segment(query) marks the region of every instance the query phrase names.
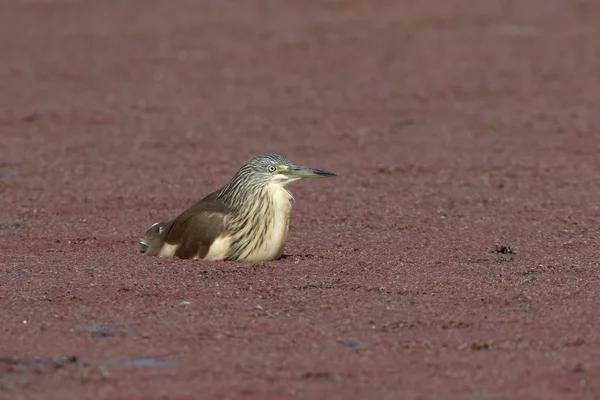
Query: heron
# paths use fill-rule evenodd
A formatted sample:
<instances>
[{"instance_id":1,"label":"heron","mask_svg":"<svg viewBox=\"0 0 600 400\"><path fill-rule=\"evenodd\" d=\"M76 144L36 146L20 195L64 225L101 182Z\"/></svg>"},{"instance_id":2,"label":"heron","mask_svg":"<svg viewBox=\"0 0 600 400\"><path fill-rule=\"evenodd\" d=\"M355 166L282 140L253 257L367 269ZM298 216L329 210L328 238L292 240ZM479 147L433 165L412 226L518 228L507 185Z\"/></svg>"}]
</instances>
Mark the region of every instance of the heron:
<instances>
[{"instance_id":1,"label":"heron","mask_svg":"<svg viewBox=\"0 0 600 400\"><path fill-rule=\"evenodd\" d=\"M286 186L292 182L306 178L321 178L337 176L327 171L295 165L283 157L275 154L263 154L252 158L246 162L224 186L208 195L170 221L153 223L147 230L139 243L145 255L167 258L174 257L185 259L248 261L267 261L280 259L287 239L293 196Z\"/></svg>"}]
</instances>

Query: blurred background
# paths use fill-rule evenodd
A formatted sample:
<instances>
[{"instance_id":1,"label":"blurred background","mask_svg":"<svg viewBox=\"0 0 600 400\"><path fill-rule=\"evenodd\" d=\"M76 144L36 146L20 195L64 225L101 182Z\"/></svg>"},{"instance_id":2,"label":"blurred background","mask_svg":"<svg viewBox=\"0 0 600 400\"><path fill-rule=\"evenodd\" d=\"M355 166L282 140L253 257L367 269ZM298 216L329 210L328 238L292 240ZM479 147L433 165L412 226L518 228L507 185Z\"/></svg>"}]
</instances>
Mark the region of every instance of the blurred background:
<instances>
[{"instance_id":1,"label":"blurred background","mask_svg":"<svg viewBox=\"0 0 600 400\"><path fill-rule=\"evenodd\" d=\"M335 170L343 183L364 183L385 170L389 190L408 177L447 182L451 187L459 184L519 186L516 176L535 174L551 177L556 186L570 185L568 174L599 166L585 155L599 149L592 135L598 124L598 6L592 1L430 0L365 2L349 0L297 1L124 1L31 0L6 2L0 15L0 101L2 198L15 201L76 202L92 197L101 204L119 197L143 202L146 197L178 202L177 208L217 186L248 158L264 152L276 152L298 163ZM577 164L565 162L566 153L575 154ZM25 185L29 195L14 189ZM59 185L60 191L47 189Z\"/></svg>"},{"instance_id":2,"label":"blurred background","mask_svg":"<svg viewBox=\"0 0 600 400\"><path fill-rule=\"evenodd\" d=\"M593 0L237 0L4 0L0 6L0 344L0 389L63 393L55 398L75 398L98 387L78 384L98 378L106 399L127 388L132 395L192 395L202 389L218 397L228 393L264 398L271 388L282 398L293 395L380 398L401 394L411 398L597 398L600 392L597 319L600 174L600 2ZM171 218L226 182L248 158L267 152L280 154L293 162L337 173L337 178L291 185L296 199L285 259L257 267L143 259L135 243L150 223ZM123 358L160 357L169 360L163 372L140 368L113 370L110 363ZM67 372L39 361L60 359ZM72 354L94 361L82 367Z\"/></svg>"}]
</instances>

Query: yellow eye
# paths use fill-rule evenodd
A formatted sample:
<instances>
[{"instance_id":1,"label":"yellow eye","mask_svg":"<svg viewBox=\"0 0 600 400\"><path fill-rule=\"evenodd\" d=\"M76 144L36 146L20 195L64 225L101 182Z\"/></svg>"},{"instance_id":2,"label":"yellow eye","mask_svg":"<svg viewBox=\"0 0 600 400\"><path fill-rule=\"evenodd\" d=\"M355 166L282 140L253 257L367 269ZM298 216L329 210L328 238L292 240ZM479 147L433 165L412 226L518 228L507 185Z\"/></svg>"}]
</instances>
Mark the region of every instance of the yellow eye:
<instances>
[{"instance_id":1,"label":"yellow eye","mask_svg":"<svg viewBox=\"0 0 600 400\"><path fill-rule=\"evenodd\" d=\"M271 165L272 166L268 166L268 168L267 168L270 173L271 171L271 173L276 171L277 168L276 167Z\"/></svg>"}]
</instances>

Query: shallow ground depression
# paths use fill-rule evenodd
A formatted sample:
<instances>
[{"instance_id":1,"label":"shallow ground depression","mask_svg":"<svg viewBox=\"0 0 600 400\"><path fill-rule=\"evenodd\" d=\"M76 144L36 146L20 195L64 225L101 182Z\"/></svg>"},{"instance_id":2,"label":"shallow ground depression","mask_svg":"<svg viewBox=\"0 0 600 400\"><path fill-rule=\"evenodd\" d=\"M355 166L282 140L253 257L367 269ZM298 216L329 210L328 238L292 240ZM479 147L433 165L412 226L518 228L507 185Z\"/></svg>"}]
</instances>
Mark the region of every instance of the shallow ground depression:
<instances>
[{"instance_id":1,"label":"shallow ground depression","mask_svg":"<svg viewBox=\"0 0 600 400\"><path fill-rule=\"evenodd\" d=\"M133 1L21 0L3 4L0 21L0 397L10 399L162 399L211 398L594 399L600 396L599 278L600 100L600 5L593 1L492 0L358 1ZM273 262L249 264L156 259L142 256L136 242L153 222L169 219L224 183L245 160L265 152L279 153L295 163L333 171L337 178L292 184L295 201L284 259Z\"/></svg>"}]
</instances>

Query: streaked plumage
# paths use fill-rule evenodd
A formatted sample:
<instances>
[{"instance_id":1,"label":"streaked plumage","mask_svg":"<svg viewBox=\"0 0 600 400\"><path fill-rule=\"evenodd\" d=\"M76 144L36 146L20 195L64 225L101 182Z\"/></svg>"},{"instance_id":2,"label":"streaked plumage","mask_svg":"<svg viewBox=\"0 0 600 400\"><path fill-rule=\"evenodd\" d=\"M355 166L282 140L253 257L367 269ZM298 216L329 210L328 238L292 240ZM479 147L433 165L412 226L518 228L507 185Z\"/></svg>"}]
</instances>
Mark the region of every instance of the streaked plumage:
<instances>
[{"instance_id":1,"label":"streaked plumage","mask_svg":"<svg viewBox=\"0 0 600 400\"><path fill-rule=\"evenodd\" d=\"M285 187L289 183L302 178L336 176L330 172L292 165L286 158L272 154L265 154L253 158L243 165L228 183L218 190L210 194L169 222L156 223L147 230L140 244L145 254L153 256L217 260L262 261L278 259L282 254L287 237L291 209L292 195Z\"/></svg>"}]
</instances>

